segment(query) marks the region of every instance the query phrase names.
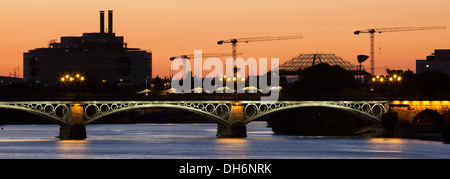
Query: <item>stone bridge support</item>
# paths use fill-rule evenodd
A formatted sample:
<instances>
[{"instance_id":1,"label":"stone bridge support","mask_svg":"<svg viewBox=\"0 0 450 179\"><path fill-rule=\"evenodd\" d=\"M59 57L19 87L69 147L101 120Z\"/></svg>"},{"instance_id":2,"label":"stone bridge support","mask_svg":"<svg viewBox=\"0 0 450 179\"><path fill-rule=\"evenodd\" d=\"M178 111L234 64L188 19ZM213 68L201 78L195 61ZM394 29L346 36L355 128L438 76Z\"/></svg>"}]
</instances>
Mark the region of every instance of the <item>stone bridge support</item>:
<instances>
[{"instance_id":1,"label":"stone bridge support","mask_svg":"<svg viewBox=\"0 0 450 179\"><path fill-rule=\"evenodd\" d=\"M84 123L83 106L85 105L79 104L70 104L69 113L66 118L68 118L65 120L69 123L67 124L61 124L60 127L59 138L63 140L80 140L85 139L87 138L85 125Z\"/></svg>"},{"instance_id":2,"label":"stone bridge support","mask_svg":"<svg viewBox=\"0 0 450 179\"><path fill-rule=\"evenodd\" d=\"M232 104L231 105L231 112L228 117L228 122L231 124L226 124L228 125L218 123L217 134L216 136L220 138L243 138L247 137L246 126L244 122L244 107L242 103L236 102Z\"/></svg>"},{"instance_id":3,"label":"stone bridge support","mask_svg":"<svg viewBox=\"0 0 450 179\"><path fill-rule=\"evenodd\" d=\"M397 113L399 121L400 121L405 124L412 124L413 122L414 117L415 117L421 112L427 110L431 110L435 111L441 115L444 116L449 113L450 105L449 101L393 101L390 105L390 110Z\"/></svg>"}]
</instances>

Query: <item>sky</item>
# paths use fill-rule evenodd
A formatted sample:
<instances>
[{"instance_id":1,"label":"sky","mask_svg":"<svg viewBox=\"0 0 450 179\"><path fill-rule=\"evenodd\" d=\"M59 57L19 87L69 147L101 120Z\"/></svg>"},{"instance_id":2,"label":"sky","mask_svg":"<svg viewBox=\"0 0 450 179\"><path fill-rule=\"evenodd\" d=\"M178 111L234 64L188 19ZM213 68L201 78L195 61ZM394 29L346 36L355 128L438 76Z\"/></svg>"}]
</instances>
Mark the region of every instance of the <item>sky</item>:
<instances>
[{"instance_id":1,"label":"sky","mask_svg":"<svg viewBox=\"0 0 450 179\"><path fill-rule=\"evenodd\" d=\"M384 33L375 35L375 65L377 74L385 74L385 68L415 71L415 60L424 59L436 49L450 49L450 0L379 0L375 1L357 0L228 0L166 0L162 1L142 0L129 0L125 1L113 0L64 0L1 0L0 5L0 34L1 38L0 49L0 76L9 76L19 65L20 71L19 77L23 77L23 53L35 48L47 47L50 40L56 39L58 43L61 36L80 36L84 33L99 31L99 10L114 10L114 32L119 36L123 36L129 47L152 51L153 55L153 76L168 76L170 72L170 57L185 54L193 54L195 50L201 50L205 53L231 53L231 44L217 45L216 41L236 38L270 36L302 35L304 39L246 43L238 44L237 48L243 58L278 58L281 64L302 53L332 53L356 65L357 61L356 57L361 54L370 55L369 34L354 35L353 31L373 28L446 25L448 28L444 30ZM363 66L369 71L369 62L364 62Z\"/></svg>"}]
</instances>

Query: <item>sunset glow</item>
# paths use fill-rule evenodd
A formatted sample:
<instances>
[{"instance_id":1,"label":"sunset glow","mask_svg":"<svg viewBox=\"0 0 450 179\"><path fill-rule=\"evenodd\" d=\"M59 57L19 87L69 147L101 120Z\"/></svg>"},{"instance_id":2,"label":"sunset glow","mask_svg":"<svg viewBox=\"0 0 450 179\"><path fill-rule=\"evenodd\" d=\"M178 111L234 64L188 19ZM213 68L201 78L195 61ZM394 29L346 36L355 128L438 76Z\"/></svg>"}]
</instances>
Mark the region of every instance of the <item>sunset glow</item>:
<instances>
[{"instance_id":1,"label":"sunset glow","mask_svg":"<svg viewBox=\"0 0 450 179\"><path fill-rule=\"evenodd\" d=\"M42 1L7 0L0 2L0 19L2 39L0 46L0 76L8 76L19 66L19 77L23 77L23 53L35 48L48 47L48 43L53 39L59 40L60 36L80 36L86 32L99 32L99 10L114 10L114 31L118 36L123 36L129 47L152 51L153 55L153 76L168 76L170 71L170 57L185 54L191 54L197 49L207 53L231 53L231 45L216 45L218 40L247 37L270 36L303 35L303 39L297 40L276 41L238 44L237 51L244 53L239 57L248 58L279 58L281 64L302 53L333 53L352 63L357 64L356 56L362 54L369 55L369 34L353 35L353 31L374 28L416 26L450 25L450 0L403 0L391 1L387 0L369 1L344 0L340 1L326 0L305 1L291 0L270 1L268 0L252 1L233 0L225 1L191 0L150 1L138 0L120 1L114 0L88 1L84 0L74 1L40 0ZM436 49L450 49L450 29L443 30L385 33L375 35L376 73L383 75L386 68L415 71L415 60L424 59ZM369 62L363 62L364 69L369 70Z\"/></svg>"}]
</instances>

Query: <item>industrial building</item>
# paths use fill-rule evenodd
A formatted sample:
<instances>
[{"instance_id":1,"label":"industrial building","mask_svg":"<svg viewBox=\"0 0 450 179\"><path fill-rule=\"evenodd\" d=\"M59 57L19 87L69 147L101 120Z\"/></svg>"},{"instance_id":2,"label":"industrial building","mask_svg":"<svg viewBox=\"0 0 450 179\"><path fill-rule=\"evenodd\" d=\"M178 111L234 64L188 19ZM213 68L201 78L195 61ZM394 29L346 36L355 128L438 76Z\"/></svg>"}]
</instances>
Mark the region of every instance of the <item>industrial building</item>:
<instances>
[{"instance_id":1,"label":"industrial building","mask_svg":"<svg viewBox=\"0 0 450 179\"><path fill-rule=\"evenodd\" d=\"M147 80L151 80L152 68L152 53L138 48L131 48L127 47L127 43L124 43L124 36L117 36L113 31L113 13L111 9L108 12L108 24L107 33L105 30L105 15L104 11L100 11L100 31L93 33L85 33L81 36L69 36L61 37L59 42L51 41L48 48L37 48L24 53L23 58L23 62L24 70L23 75L25 81L46 84L51 84L59 81L68 74L81 74L86 76L86 80L97 80L106 83L139 83Z\"/></svg>"},{"instance_id":2,"label":"industrial building","mask_svg":"<svg viewBox=\"0 0 450 179\"><path fill-rule=\"evenodd\" d=\"M426 58L426 60L416 60L416 73L420 73L426 71L440 71L449 75L450 75L450 49L436 49L434 53Z\"/></svg>"}]
</instances>

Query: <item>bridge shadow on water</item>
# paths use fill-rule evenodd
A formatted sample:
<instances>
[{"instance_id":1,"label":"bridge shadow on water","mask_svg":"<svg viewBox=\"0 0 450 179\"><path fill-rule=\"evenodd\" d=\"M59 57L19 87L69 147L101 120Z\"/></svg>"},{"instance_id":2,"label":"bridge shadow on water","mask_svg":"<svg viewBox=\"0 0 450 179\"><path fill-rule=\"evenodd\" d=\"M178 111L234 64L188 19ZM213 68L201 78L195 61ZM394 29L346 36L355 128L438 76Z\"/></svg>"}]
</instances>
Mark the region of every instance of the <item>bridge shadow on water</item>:
<instances>
[{"instance_id":1,"label":"bridge shadow on water","mask_svg":"<svg viewBox=\"0 0 450 179\"><path fill-rule=\"evenodd\" d=\"M276 112L267 117L269 125L276 134L298 135L315 136L371 136L371 131L376 121L360 116L351 112L331 108L321 107L306 107L304 108L291 109L281 112Z\"/></svg>"}]
</instances>

